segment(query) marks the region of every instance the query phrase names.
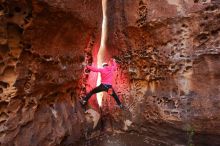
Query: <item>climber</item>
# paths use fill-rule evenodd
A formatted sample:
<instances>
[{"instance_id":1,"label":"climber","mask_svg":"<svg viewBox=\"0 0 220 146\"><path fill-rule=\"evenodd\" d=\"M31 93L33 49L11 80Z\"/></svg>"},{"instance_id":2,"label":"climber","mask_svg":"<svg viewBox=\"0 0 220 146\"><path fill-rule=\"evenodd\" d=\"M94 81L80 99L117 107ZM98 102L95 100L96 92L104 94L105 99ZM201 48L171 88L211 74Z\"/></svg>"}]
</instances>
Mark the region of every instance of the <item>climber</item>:
<instances>
[{"instance_id":1,"label":"climber","mask_svg":"<svg viewBox=\"0 0 220 146\"><path fill-rule=\"evenodd\" d=\"M111 96L113 96L115 100L121 109L124 109L124 107L121 103L119 99L112 86L113 72L115 71L116 67L116 63L115 59L112 59L112 65L110 66L109 67L108 63L102 63L102 68L98 68L90 66L86 66L87 69L92 71L95 72L100 72L101 74L101 84L93 89L84 97L80 100L80 102L83 106L86 105L89 99L93 94L104 91L108 92Z\"/></svg>"}]
</instances>

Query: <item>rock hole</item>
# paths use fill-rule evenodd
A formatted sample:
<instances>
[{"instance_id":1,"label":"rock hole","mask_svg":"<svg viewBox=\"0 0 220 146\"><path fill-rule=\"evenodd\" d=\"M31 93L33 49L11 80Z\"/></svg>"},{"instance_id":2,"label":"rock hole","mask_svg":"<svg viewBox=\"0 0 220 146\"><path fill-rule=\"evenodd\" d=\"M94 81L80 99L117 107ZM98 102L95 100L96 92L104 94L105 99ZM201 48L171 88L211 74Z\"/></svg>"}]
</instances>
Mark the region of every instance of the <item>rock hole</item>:
<instances>
[{"instance_id":1,"label":"rock hole","mask_svg":"<svg viewBox=\"0 0 220 146\"><path fill-rule=\"evenodd\" d=\"M145 65L141 68L146 69L148 67Z\"/></svg>"},{"instance_id":2,"label":"rock hole","mask_svg":"<svg viewBox=\"0 0 220 146\"><path fill-rule=\"evenodd\" d=\"M215 18L220 19L220 14L219 14L215 16L217 17Z\"/></svg>"},{"instance_id":3,"label":"rock hole","mask_svg":"<svg viewBox=\"0 0 220 146\"><path fill-rule=\"evenodd\" d=\"M206 16L205 15L204 20L208 20L208 18L210 17Z\"/></svg>"},{"instance_id":4,"label":"rock hole","mask_svg":"<svg viewBox=\"0 0 220 146\"><path fill-rule=\"evenodd\" d=\"M2 56L0 54L0 62L2 63L4 61Z\"/></svg>"},{"instance_id":5,"label":"rock hole","mask_svg":"<svg viewBox=\"0 0 220 146\"><path fill-rule=\"evenodd\" d=\"M7 16L9 18L11 18L15 15L13 13L9 12Z\"/></svg>"},{"instance_id":6,"label":"rock hole","mask_svg":"<svg viewBox=\"0 0 220 146\"><path fill-rule=\"evenodd\" d=\"M12 23L8 23L7 25L7 29L9 33L15 33L13 32L18 33L22 34L23 32L23 27L22 29L19 25Z\"/></svg>"},{"instance_id":7,"label":"rock hole","mask_svg":"<svg viewBox=\"0 0 220 146\"><path fill-rule=\"evenodd\" d=\"M194 3L198 3L200 1L198 0L194 0Z\"/></svg>"},{"instance_id":8,"label":"rock hole","mask_svg":"<svg viewBox=\"0 0 220 146\"><path fill-rule=\"evenodd\" d=\"M1 12L4 8L1 4L0 6L0 10Z\"/></svg>"},{"instance_id":9,"label":"rock hole","mask_svg":"<svg viewBox=\"0 0 220 146\"><path fill-rule=\"evenodd\" d=\"M182 90L181 89L179 93L181 97L182 96L185 95L185 92Z\"/></svg>"},{"instance_id":10,"label":"rock hole","mask_svg":"<svg viewBox=\"0 0 220 146\"><path fill-rule=\"evenodd\" d=\"M168 111L164 111L165 114L170 115L170 112Z\"/></svg>"},{"instance_id":11,"label":"rock hole","mask_svg":"<svg viewBox=\"0 0 220 146\"><path fill-rule=\"evenodd\" d=\"M212 6L207 7L206 6L205 11L213 11L219 8L217 7L219 6L214 5Z\"/></svg>"},{"instance_id":12,"label":"rock hole","mask_svg":"<svg viewBox=\"0 0 220 146\"><path fill-rule=\"evenodd\" d=\"M32 17L32 13L28 13L28 14L25 18L26 20L30 20Z\"/></svg>"},{"instance_id":13,"label":"rock hole","mask_svg":"<svg viewBox=\"0 0 220 146\"><path fill-rule=\"evenodd\" d=\"M182 24L182 27L187 28L188 26L186 24Z\"/></svg>"},{"instance_id":14,"label":"rock hole","mask_svg":"<svg viewBox=\"0 0 220 146\"><path fill-rule=\"evenodd\" d=\"M142 0L139 2L139 5L143 5L144 4Z\"/></svg>"},{"instance_id":15,"label":"rock hole","mask_svg":"<svg viewBox=\"0 0 220 146\"><path fill-rule=\"evenodd\" d=\"M75 90L73 89L75 88L70 87L71 88L66 89L66 93L70 93Z\"/></svg>"},{"instance_id":16,"label":"rock hole","mask_svg":"<svg viewBox=\"0 0 220 146\"><path fill-rule=\"evenodd\" d=\"M85 58L82 54L81 56L80 54L79 59L80 62L84 62Z\"/></svg>"},{"instance_id":17,"label":"rock hole","mask_svg":"<svg viewBox=\"0 0 220 146\"><path fill-rule=\"evenodd\" d=\"M203 33L197 36L198 41L199 40L207 40L208 38L207 34Z\"/></svg>"},{"instance_id":18,"label":"rock hole","mask_svg":"<svg viewBox=\"0 0 220 146\"><path fill-rule=\"evenodd\" d=\"M178 115L180 113L176 111L175 111L170 113L173 115L174 117L174 115Z\"/></svg>"},{"instance_id":19,"label":"rock hole","mask_svg":"<svg viewBox=\"0 0 220 146\"><path fill-rule=\"evenodd\" d=\"M139 10L142 12L144 12L146 8L146 6L141 6L140 8L139 6Z\"/></svg>"},{"instance_id":20,"label":"rock hole","mask_svg":"<svg viewBox=\"0 0 220 146\"><path fill-rule=\"evenodd\" d=\"M201 27L205 26L205 23L201 23L200 26Z\"/></svg>"},{"instance_id":21,"label":"rock hole","mask_svg":"<svg viewBox=\"0 0 220 146\"><path fill-rule=\"evenodd\" d=\"M7 46L9 45L1 45L0 48L0 54L1 52L3 56L7 54L10 50L11 49Z\"/></svg>"},{"instance_id":22,"label":"rock hole","mask_svg":"<svg viewBox=\"0 0 220 146\"><path fill-rule=\"evenodd\" d=\"M0 82L0 87L1 85L4 89L5 88L9 87L9 84L5 82L1 81Z\"/></svg>"},{"instance_id":23,"label":"rock hole","mask_svg":"<svg viewBox=\"0 0 220 146\"><path fill-rule=\"evenodd\" d=\"M186 60L187 63L191 63L191 60L189 59Z\"/></svg>"},{"instance_id":24,"label":"rock hole","mask_svg":"<svg viewBox=\"0 0 220 146\"><path fill-rule=\"evenodd\" d=\"M220 28L216 30L212 30L211 33L211 34L215 36L219 34L218 33L220 30Z\"/></svg>"},{"instance_id":25,"label":"rock hole","mask_svg":"<svg viewBox=\"0 0 220 146\"><path fill-rule=\"evenodd\" d=\"M28 50L32 47L31 44L26 44L28 43L24 44L24 49L27 50Z\"/></svg>"},{"instance_id":26,"label":"rock hole","mask_svg":"<svg viewBox=\"0 0 220 146\"><path fill-rule=\"evenodd\" d=\"M20 13L21 12L21 8L20 7L16 7L14 8L15 12Z\"/></svg>"},{"instance_id":27,"label":"rock hole","mask_svg":"<svg viewBox=\"0 0 220 146\"><path fill-rule=\"evenodd\" d=\"M8 105L8 102L4 101L0 101L0 111L2 109L6 109Z\"/></svg>"},{"instance_id":28,"label":"rock hole","mask_svg":"<svg viewBox=\"0 0 220 146\"><path fill-rule=\"evenodd\" d=\"M182 33L182 30L179 30L175 33L180 34Z\"/></svg>"},{"instance_id":29,"label":"rock hole","mask_svg":"<svg viewBox=\"0 0 220 146\"><path fill-rule=\"evenodd\" d=\"M186 69L187 70L191 69L193 67L191 66L187 66Z\"/></svg>"}]
</instances>

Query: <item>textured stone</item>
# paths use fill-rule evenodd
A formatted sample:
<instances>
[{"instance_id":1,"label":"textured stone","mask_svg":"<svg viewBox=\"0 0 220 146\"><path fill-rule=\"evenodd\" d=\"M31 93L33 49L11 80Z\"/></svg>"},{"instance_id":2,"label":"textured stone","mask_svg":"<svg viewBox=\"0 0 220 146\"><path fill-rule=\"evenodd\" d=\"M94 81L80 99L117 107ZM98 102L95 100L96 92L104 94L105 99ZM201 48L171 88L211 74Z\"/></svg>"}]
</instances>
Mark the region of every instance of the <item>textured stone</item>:
<instances>
[{"instance_id":1,"label":"textured stone","mask_svg":"<svg viewBox=\"0 0 220 146\"><path fill-rule=\"evenodd\" d=\"M102 18L101 1L83 0L47 0L43 1L31 0L19 0L6 1L2 0L0 6L0 114L0 145L25 145L52 145L81 145L85 144L104 145L181 145L220 145L219 137L220 131L219 123L220 73L220 39L219 35L220 7L218 0L140 0L136 1L130 0L113 0L108 2L108 13L109 21L108 28L109 36L107 41L108 57L114 56L117 60L118 64L113 85L123 103L127 109L123 111L116 107L114 99L105 94L104 97L102 110L98 109L96 99L92 96L89 110L97 114L91 118L91 114L85 114L78 102L79 97L83 95L94 87L97 75L93 73L84 73L84 65L96 63L96 55L99 44ZM108 134L103 137L103 133ZM102 136L102 139L96 138Z\"/></svg>"}]
</instances>

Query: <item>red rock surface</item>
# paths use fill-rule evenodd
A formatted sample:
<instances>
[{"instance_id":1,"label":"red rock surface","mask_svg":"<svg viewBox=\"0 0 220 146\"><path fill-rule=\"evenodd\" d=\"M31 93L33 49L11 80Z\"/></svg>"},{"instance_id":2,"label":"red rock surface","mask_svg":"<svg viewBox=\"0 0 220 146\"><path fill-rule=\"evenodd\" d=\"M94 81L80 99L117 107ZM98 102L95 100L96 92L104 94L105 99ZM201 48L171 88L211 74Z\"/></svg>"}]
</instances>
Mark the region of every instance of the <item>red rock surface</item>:
<instances>
[{"instance_id":1,"label":"red rock surface","mask_svg":"<svg viewBox=\"0 0 220 146\"><path fill-rule=\"evenodd\" d=\"M218 0L140 0L136 1L126 0L114 0L108 2L109 31L108 50L109 56L115 56L119 63L115 78L114 86L121 99L128 108L125 112L113 107L115 103L113 99L105 96L103 110L97 127L93 129L98 116L96 112L85 114L78 102L79 97L87 90L94 86L92 78L83 72L86 58L90 59L88 63L97 61L95 57L99 44L102 18L101 1L81 0L49 0L43 1L31 0L17 0L9 1L1 0L0 9L0 120L0 144L7 146L16 145L20 146L39 145L81 145L85 144L104 145L130 145L134 144L143 145L219 145L220 126L219 108L220 92L220 39L219 35L220 7ZM95 97L91 101L94 109ZM95 141L96 136L103 138ZM102 133L111 135L103 136Z\"/></svg>"}]
</instances>

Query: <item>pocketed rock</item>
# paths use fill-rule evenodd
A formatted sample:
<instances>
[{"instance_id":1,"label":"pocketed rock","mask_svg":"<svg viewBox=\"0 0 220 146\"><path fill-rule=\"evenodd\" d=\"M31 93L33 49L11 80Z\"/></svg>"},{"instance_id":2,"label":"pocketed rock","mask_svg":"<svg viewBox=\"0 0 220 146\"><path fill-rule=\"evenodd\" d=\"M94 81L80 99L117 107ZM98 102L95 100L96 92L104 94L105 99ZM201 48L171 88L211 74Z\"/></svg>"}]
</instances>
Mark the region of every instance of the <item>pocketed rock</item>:
<instances>
[{"instance_id":1,"label":"pocketed rock","mask_svg":"<svg viewBox=\"0 0 220 146\"><path fill-rule=\"evenodd\" d=\"M6 146L15 145L19 146L38 145L52 146L57 145L79 145L83 143L98 145L108 144L121 145L202 145L220 145L219 136L220 132L219 123L220 76L219 72L220 68L220 30L219 26L220 20L220 3L216 0L181 0L177 1L171 0L139 0L135 1L127 0L113 0L108 2L108 13L109 21L108 28L109 36L107 42L108 57L114 56L118 63L113 86L126 108L125 110L120 110L113 99L106 95L103 102L102 113L91 104L88 110L93 110L96 116L86 115L82 108L78 103L79 97L94 86L89 75L83 73L85 62L95 63L97 50L100 43L102 15L101 2L97 0L76 0L72 1L66 0L47 0L43 1L29 0L13 0L9 1L1 0L0 5L0 111L0 145ZM92 97L92 102L96 103L96 99Z\"/></svg>"}]
</instances>

